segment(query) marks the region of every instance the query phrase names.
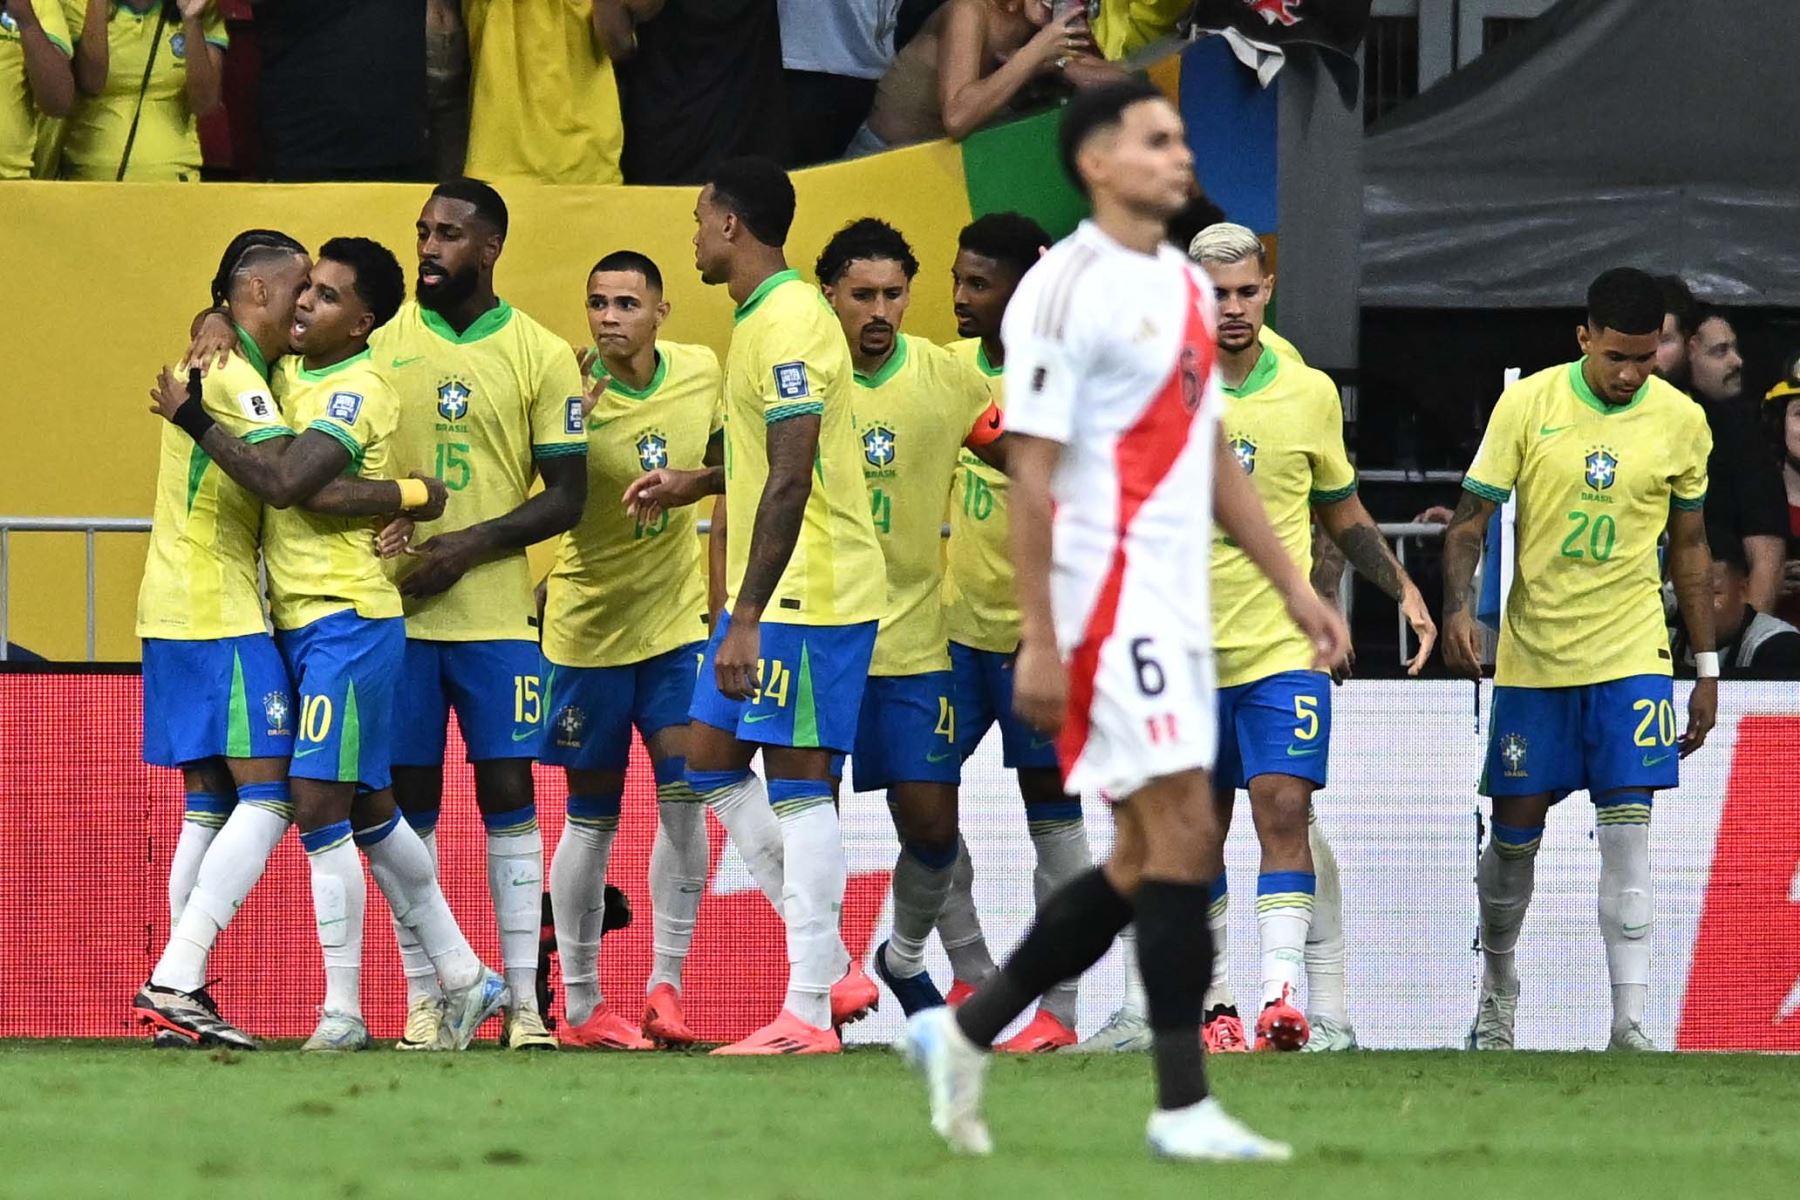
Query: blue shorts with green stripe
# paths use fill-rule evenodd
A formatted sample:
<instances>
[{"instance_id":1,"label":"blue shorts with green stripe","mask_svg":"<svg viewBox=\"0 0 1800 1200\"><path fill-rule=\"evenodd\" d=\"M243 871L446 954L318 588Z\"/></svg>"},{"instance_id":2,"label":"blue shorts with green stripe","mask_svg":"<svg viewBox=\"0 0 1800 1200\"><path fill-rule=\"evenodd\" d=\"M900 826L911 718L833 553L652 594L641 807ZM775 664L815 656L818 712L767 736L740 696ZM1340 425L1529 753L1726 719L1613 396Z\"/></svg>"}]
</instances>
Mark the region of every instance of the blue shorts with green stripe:
<instances>
[{"instance_id":1,"label":"blue shorts with green stripe","mask_svg":"<svg viewBox=\"0 0 1800 1200\"><path fill-rule=\"evenodd\" d=\"M877 628L877 621L839 626L786 624L764 620L760 627L761 688L752 700L732 700L718 690L714 665L717 649L730 626L730 613L720 614L700 665L689 714L692 719L733 733L744 742L848 752L853 749Z\"/></svg>"},{"instance_id":2,"label":"blue shorts with green stripe","mask_svg":"<svg viewBox=\"0 0 1800 1200\"><path fill-rule=\"evenodd\" d=\"M1652 791L1677 787L1679 763L1679 720L1674 708L1671 677L1658 674L1645 674L1589 685L1557 688L1495 687L1490 713L1490 737L1480 792L1492 798L1549 794L1556 801L1583 789L1596 801L1609 793L1626 790Z\"/></svg>"},{"instance_id":3,"label":"blue shorts with green stripe","mask_svg":"<svg viewBox=\"0 0 1800 1200\"><path fill-rule=\"evenodd\" d=\"M288 672L274 641L265 632L230 638L199 641L146 638L143 644L143 760L150 765L176 767L214 757L243 758L288 758L294 746L295 710Z\"/></svg>"},{"instance_id":4,"label":"blue shorts with green stripe","mask_svg":"<svg viewBox=\"0 0 1800 1200\"><path fill-rule=\"evenodd\" d=\"M540 758L543 763L578 770L624 770L627 766L633 726L646 742L665 728L686 724L704 644L695 642L633 664L603 667L568 667L543 659L540 668L544 681L543 710L549 725Z\"/></svg>"},{"instance_id":5,"label":"blue shorts with green stripe","mask_svg":"<svg viewBox=\"0 0 1800 1200\"><path fill-rule=\"evenodd\" d=\"M289 776L358 785L371 791L389 787L394 743L394 712L405 647L403 618L367 619L347 609L319 619L296 630L276 632L276 640L288 664L299 700L295 720L297 732Z\"/></svg>"}]
</instances>

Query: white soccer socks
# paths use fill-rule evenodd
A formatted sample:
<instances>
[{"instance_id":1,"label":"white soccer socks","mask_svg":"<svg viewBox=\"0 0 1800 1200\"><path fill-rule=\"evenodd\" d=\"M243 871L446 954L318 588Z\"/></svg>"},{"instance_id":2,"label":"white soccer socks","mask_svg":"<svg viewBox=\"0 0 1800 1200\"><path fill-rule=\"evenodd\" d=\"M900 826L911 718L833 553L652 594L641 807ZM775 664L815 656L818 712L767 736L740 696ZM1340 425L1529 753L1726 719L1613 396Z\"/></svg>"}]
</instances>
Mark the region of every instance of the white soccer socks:
<instances>
[{"instance_id":1,"label":"white soccer socks","mask_svg":"<svg viewBox=\"0 0 1800 1200\"><path fill-rule=\"evenodd\" d=\"M370 872L388 904L397 927L404 929L429 967L431 979L453 990L467 987L480 977L483 967L457 924L438 883L433 855L413 828L396 811L385 824L355 832L355 841L368 860Z\"/></svg>"},{"instance_id":2,"label":"white soccer socks","mask_svg":"<svg viewBox=\"0 0 1800 1200\"><path fill-rule=\"evenodd\" d=\"M844 972L846 958L840 931L841 913L848 877L838 817L828 781L772 779L769 784L770 803L783 836L783 886L780 910L786 926L790 976L784 1008L804 1022L819 1029L831 1027L829 990Z\"/></svg>"},{"instance_id":3,"label":"white soccer socks","mask_svg":"<svg viewBox=\"0 0 1800 1200\"><path fill-rule=\"evenodd\" d=\"M653 909L653 963L646 984L646 994L664 983L680 991L684 965L691 943L710 868L710 853L705 806L686 782L683 758L671 758L657 764L658 824L649 862L649 885Z\"/></svg>"},{"instance_id":4,"label":"white soccer socks","mask_svg":"<svg viewBox=\"0 0 1800 1200\"><path fill-rule=\"evenodd\" d=\"M1650 975L1650 935L1653 919L1653 907L1649 849L1650 795L1639 792L1609 794L1595 801L1596 834L1601 860L1598 895L1599 922L1605 946L1612 989L1614 1029L1643 1022Z\"/></svg>"},{"instance_id":5,"label":"white soccer socks","mask_svg":"<svg viewBox=\"0 0 1800 1200\"><path fill-rule=\"evenodd\" d=\"M603 1000L598 975L598 954L602 935L605 904L605 879L613 841L618 828L622 794L616 792L572 794L568 797L566 821L551 862L550 888L558 954L565 991L565 1014L570 1025L581 1025Z\"/></svg>"},{"instance_id":6,"label":"white soccer socks","mask_svg":"<svg viewBox=\"0 0 1800 1200\"><path fill-rule=\"evenodd\" d=\"M1024 805L1029 832L1036 856L1033 883L1035 906L1041 912L1047 898L1092 866L1092 859L1078 798L1063 796L1050 803ZM1065 1026L1073 1030L1077 1021L1079 978L1071 978L1052 987L1044 993L1039 1003L1040 1010L1048 1012Z\"/></svg>"},{"instance_id":7,"label":"white soccer socks","mask_svg":"<svg viewBox=\"0 0 1800 1200\"><path fill-rule=\"evenodd\" d=\"M235 804L231 797L203 791L188 791L185 796L183 822L171 860L168 882L168 896L171 930L178 926L190 893L196 882L204 856L228 818Z\"/></svg>"},{"instance_id":8,"label":"white soccer socks","mask_svg":"<svg viewBox=\"0 0 1800 1200\"><path fill-rule=\"evenodd\" d=\"M444 991L429 955L414 933L396 919L393 924L407 987L407 1000L409 1008L423 998L441 1002L444 998ZM437 869L436 829L439 814L437 809L401 813L403 819L423 846L430 860L434 877Z\"/></svg>"},{"instance_id":9,"label":"white soccer socks","mask_svg":"<svg viewBox=\"0 0 1800 1200\"><path fill-rule=\"evenodd\" d=\"M1261 1004L1265 1005L1288 996L1298 996L1304 971L1304 949L1312 917L1316 884L1315 873L1308 871L1264 871L1257 878L1257 918L1261 944Z\"/></svg>"},{"instance_id":10,"label":"white soccer socks","mask_svg":"<svg viewBox=\"0 0 1800 1200\"><path fill-rule=\"evenodd\" d=\"M537 968L542 920L543 872L543 849L534 803L505 812L481 815L486 832L486 857L489 886L498 928L503 972L512 993L514 1009L537 1010Z\"/></svg>"},{"instance_id":11,"label":"white soccer socks","mask_svg":"<svg viewBox=\"0 0 1800 1200\"><path fill-rule=\"evenodd\" d=\"M781 911L783 888L783 839L780 823L770 806L768 794L759 776L749 770L727 771L696 771L690 768L685 776L693 793L711 809L725 828L754 880L777 911Z\"/></svg>"},{"instance_id":12,"label":"white soccer socks","mask_svg":"<svg viewBox=\"0 0 1800 1200\"><path fill-rule=\"evenodd\" d=\"M1203 1012L1211 1013L1216 1007L1236 1008L1235 994L1230 980L1229 895L1226 875L1222 873L1209 885L1207 919L1214 947L1211 979L1203 1003Z\"/></svg>"},{"instance_id":13,"label":"white soccer socks","mask_svg":"<svg viewBox=\"0 0 1800 1200\"><path fill-rule=\"evenodd\" d=\"M346 819L300 835L309 863L317 933L322 950L326 979L325 1012L360 1018L360 977L366 886L361 860L355 848L350 824Z\"/></svg>"},{"instance_id":14,"label":"white soccer socks","mask_svg":"<svg viewBox=\"0 0 1800 1200\"><path fill-rule=\"evenodd\" d=\"M1480 857L1476 876L1480 915L1480 938L1484 961L1483 990L1515 995L1519 985L1513 956L1534 886L1535 858L1542 840L1543 826L1517 827L1493 822L1488 842Z\"/></svg>"},{"instance_id":15,"label":"white soccer socks","mask_svg":"<svg viewBox=\"0 0 1800 1200\"><path fill-rule=\"evenodd\" d=\"M1309 811L1308 835L1316 880L1313 911L1304 950L1308 1016L1314 1020L1323 1019L1342 1024L1348 1021L1345 996L1346 959L1343 920L1343 903L1338 863L1317 819L1316 811Z\"/></svg>"},{"instance_id":16,"label":"white soccer socks","mask_svg":"<svg viewBox=\"0 0 1800 1200\"><path fill-rule=\"evenodd\" d=\"M184 896L183 910L174 924L169 941L150 979L155 985L190 992L202 988L209 955L220 932L229 924L266 868L267 862L291 823L293 812L286 781L243 785L239 790L239 801L197 865L196 877Z\"/></svg>"}]
</instances>

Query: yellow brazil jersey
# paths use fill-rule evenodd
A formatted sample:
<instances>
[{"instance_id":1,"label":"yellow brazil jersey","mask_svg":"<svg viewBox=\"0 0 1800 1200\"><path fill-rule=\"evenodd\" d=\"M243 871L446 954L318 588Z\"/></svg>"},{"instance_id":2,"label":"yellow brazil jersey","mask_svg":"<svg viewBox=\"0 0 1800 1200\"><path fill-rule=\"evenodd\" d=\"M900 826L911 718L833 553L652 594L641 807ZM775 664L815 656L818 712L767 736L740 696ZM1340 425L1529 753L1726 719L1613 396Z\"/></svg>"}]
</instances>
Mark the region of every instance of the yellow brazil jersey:
<instances>
[{"instance_id":1,"label":"yellow brazil jersey","mask_svg":"<svg viewBox=\"0 0 1800 1200\"><path fill-rule=\"evenodd\" d=\"M1499 685L1544 688L1586 685L1642 674L1671 674L1670 651L1659 588L1658 544L1671 508L1700 509L1707 489L1706 466L1712 438L1701 407L1660 378L1650 378L1628 404L1610 408L1594 394L1583 376L1583 360L1529 375L1500 396L1463 487L1499 504L1517 489L1517 563L1502 622L1495 677Z\"/></svg>"},{"instance_id":2,"label":"yellow brazil jersey","mask_svg":"<svg viewBox=\"0 0 1800 1200\"><path fill-rule=\"evenodd\" d=\"M819 291L790 268L768 278L738 309L724 372L724 414L727 517L727 608L735 605L747 566L757 508L768 478L766 439L769 424L805 415L820 415L821 423L811 487L795 548L762 616L765 621L804 625L846 625L879 619L885 612L885 571L861 471L862 450L854 427L852 365L841 325Z\"/></svg>"},{"instance_id":3,"label":"yellow brazil jersey","mask_svg":"<svg viewBox=\"0 0 1800 1200\"><path fill-rule=\"evenodd\" d=\"M589 0L465 0L464 9L471 59L471 102L466 173L489 180L528 178L550 183L615 184L622 182L619 163L623 145L623 121L612 61L595 44Z\"/></svg>"},{"instance_id":4,"label":"yellow brazil jersey","mask_svg":"<svg viewBox=\"0 0 1800 1200\"><path fill-rule=\"evenodd\" d=\"M1335 386L1325 374L1291 361L1265 346L1255 366L1239 388L1223 388L1220 434L1251 478L1282 544L1305 574L1311 567L1311 506L1338 502L1356 492L1357 478L1343 443L1341 404ZM1274 587L1238 546L1215 528L1211 564L1212 607L1219 687L1236 686L1285 671L1310 669L1315 655L1308 639L1292 621Z\"/></svg>"},{"instance_id":5,"label":"yellow brazil jersey","mask_svg":"<svg viewBox=\"0 0 1800 1200\"><path fill-rule=\"evenodd\" d=\"M186 433L167 423L162 430L149 546L138 598L136 633L141 638L212 640L266 631L257 564L257 543L263 511L260 499L230 479ZM206 374L201 399L208 414L231 434L252 442L291 435L267 382L268 368L255 343L239 330L242 356L235 355Z\"/></svg>"},{"instance_id":6,"label":"yellow brazil jersey","mask_svg":"<svg viewBox=\"0 0 1800 1200\"><path fill-rule=\"evenodd\" d=\"M641 392L612 379L587 421L588 502L579 524L562 537L547 583L543 650L550 662L567 667L619 666L639 662L706 638L707 608L697 524L701 505L668 510L648 525L627 515L620 500L627 485L644 472L664 467L692 469L701 466L709 438L720 429L720 366L708 347L659 341L655 373Z\"/></svg>"},{"instance_id":7,"label":"yellow brazil jersey","mask_svg":"<svg viewBox=\"0 0 1800 1200\"><path fill-rule=\"evenodd\" d=\"M399 394L400 414L391 461L394 478L404 478L414 470L438 476L450 491L445 516L419 527L416 541L504 516L526 500L534 478L534 459L586 453L579 372L570 345L502 300L459 335L436 313L410 300L371 340L372 361ZM533 580L523 547L477 565L447 591L422 600L406 600L407 634L413 638L450 641L536 638Z\"/></svg>"},{"instance_id":8,"label":"yellow brazil jersey","mask_svg":"<svg viewBox=\"0 0 1800 1200\"><path fill-rule=\"evenodd\" d=\"M1265 325L1260 332L1259 338L1264 349L1271 351L1281 358L1304 365L1305 359L1294 344L1270 327Z\"/></svg>"},{"instance_id":9,"label":"yellow brazil jersey","mask_svg":"<svg viewBox=\"0 0 1800 1200\"><path fill-rule=\"evenodd\" d=\"M887 565L888 611L881 621L870 672L874 676L902 676L949 669L947 624L941 599L945 554L942 533L944 503L965 439L991 403L986 382L959 356L926 340L900 335L888 361L873 375L856 374L855 416L874 524Z\"/></svg>"},{"instance_id":10,"label":"yellow brazil jersey","mask_svg":"<svg viewBox=\"0 0 1800 1200\"><path fill-rule=\"evenodd\" d=\"M313 513L297 505L286 509L269 509L264 522L263 544L273 622L278 629L294 630L347 608L370 620L402 616L401 598L376 555L373 543L376 520ZM368 349L350 358L316 371L306 370L299 355L285 357L276 370L275 389L289 427L297 432L318 431L338 441L352 456L347 472L368 479L396 479L391 460L393 436L399 417L399 397L374 366Z\"/></svg>"},{"instance_id":11,"label":"yellow brazil jersey","mask_svg":"<svg viewBox=\"0 0 1800 1200\"><path fill-rule=\"evenodd\" d=\"M114 180L123 156L153 47L154 54L125 178L132 180L199 180L202 157L196 122L186 100L187 64L190 54L205 53L205 47L191 47L178 19L159 23L160 4L151 3L140 11L116 0L105 30L70 27L77 41L89 36L107 36L109 63L106 86L98 97L80 97L66 123L61 168L66 179ZM228 41L223 18L214 4L202 22L206 42L223 50Z\"/></svg>"},{"instance_id":12,"label":"yellow brazil jersey","mask_svg":"<svg viewBox=\"0 0 1800 1200\"><path fill-rule=\"evenodd\" d=\"M1020 619L1015 596L1006 504L1008 478L965 449L961 452L949 495L949 528L943 596L949 639L978 650L1011 653L1018 647ZM946 349L973 366L987 384L989 402L1004 407L1003 368L990 364L979 338L954 342Z\"/></svg>"},{"instance_id":13,"label":"yellow brazil jersey","mask_svg":"<svg viewBox=\"0 0 1800 1200\"><path fill-rule=\"evenodd\" d=\"M26 74L25 50L17 21L10 12L0 11L0 180L31 178L39 125L51 120L41 114L32 95ZM37 0L33 7L46 38L66 59L72 57L72 41L59 0Z\"/></svg>"}]
</instances>

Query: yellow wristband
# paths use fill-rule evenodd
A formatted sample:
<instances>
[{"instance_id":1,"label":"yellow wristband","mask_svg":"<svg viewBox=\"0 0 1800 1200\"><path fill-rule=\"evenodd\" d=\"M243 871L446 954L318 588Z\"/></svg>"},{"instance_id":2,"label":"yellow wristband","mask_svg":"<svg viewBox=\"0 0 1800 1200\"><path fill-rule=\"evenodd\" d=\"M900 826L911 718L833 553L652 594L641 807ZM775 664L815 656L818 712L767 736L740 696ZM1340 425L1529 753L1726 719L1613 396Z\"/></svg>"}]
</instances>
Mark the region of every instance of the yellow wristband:
<instances>
[{"instance_id":1,"label":"yellow wristband","mask_svg":"<svg viewBox=\"0 0 1800 1200\"><path fill-rule=\"evenodd\" d=\"M402 510L409 510L423 507L429 503L430 494L425 481L409 478L396 481L400 490L401 506Z\"/></svg>"}]
</instances>

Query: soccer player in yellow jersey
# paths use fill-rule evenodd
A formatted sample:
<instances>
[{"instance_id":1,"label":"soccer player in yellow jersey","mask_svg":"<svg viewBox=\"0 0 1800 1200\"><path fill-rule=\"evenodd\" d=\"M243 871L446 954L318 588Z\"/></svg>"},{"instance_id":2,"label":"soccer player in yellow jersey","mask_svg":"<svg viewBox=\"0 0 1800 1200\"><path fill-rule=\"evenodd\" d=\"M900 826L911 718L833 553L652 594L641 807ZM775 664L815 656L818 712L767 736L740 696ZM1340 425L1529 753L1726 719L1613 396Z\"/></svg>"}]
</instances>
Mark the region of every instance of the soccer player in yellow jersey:
<instances>
[{"instance_id":1,"label":"soccer player in yellow jersey","mask_svg":"<svg viewBox=\"0 0 1800 1200\"><path fill-rule=\"evenodd\" d=\"M886 576L861 469L863 458L854 425L852 366L842 330L822 295L787 267L783 247L796 208L793 187L776 163L756 158L729 160L713 169L696 205L695 257L704 282L725 285L738 306L724 380L725 461L721 469L651 472L627 491L627 504L640 520L724 489L729 517L726 607L714 627L695 688L688 754L688 783L713 807L787 927L790 976L784 1008L772 1023L719 1054L833 1053L842 1047L833 1025L859 1016L879 998L873 982L848 957L838 930L847 875L831 777L833 754L851 751L879 619L886 611ZM769 776L767 795L749 767L759 749Z\"/></svg>"},{"instance_id":2,"label":"soccer player in yellow jersey","mask_svg":"<svg viewBox=\"0 0 1800 1200\"><path fill-rule=\"evenodd\" d=\"M202 161L196 122L221 104L223 53L229 42L226 27L215 0L181 0L166 8L163 0L88 0L84 13L71 12L70 29L75 38L74 77L82 95L70 113L64 135L61 172L64 178L87 180L126 180L199 181Z\"/></svg>"},{"instance_id":3,"label":"soccer player in yellow jersey","mask_svg":"<svg viewBox=\"0 0 1800 1200\"><path fill-rule=\"evenodd\" d=\"M1007 513L1008 477L970 452L963 453L952 485L944 601L947 610L959 750L966 761L996 722L1000 727L1005 765L1016 771L1036 861L1032 889L1039 902L1089 867L1090 852L1078 798L1063 793L1053 740L1033 730L1015 713L1012 698L1012 665L1019 641L1019 615L1014 596ZM1015 212L984 215L962 230L953 269L953 304L962 340L948 347L987 380L992 401L1001 405L1005 355L1000 322L1018 282L1052 241L1036 222ZM951 891L937 928L955 974L949 1000L954 1004L995 969L972 900L973 865L962 847ZM999 1048L1004 1051L1051 1051L1074 1044L1079 982L1071 979L1046 991L1031 1022Z\"/></svg>"},{"instance_id":4,"label":"soccer player in yellow jersey","mask_svg":"<svg viewBox=\"0 0 1800 1200\"><path fill-rule=\"evenodd\" d=\"M892 878L893 928L891 939L875 949L873 965L908 1014L944 1002L923 965L925 944L938 920L957 859L957 791L961 767L942 602L944 499L965 445L990 463L1003 460L1000 411L974 368L948 350L900 332L918 262L903 235L885 222L865 217L842 228L820 252L815 273L847 336L855 375L854 407L871 512L886 563L889 609L881 622L860 714L853 761L857 791L886 791L902 846Z\"/></svg>"},{"instance_id":5,"label":"soccer player in yellow jersey","mask_svg":"<svg viewBox=\"0 0 1800 1200\"><path fill-rule=\"evenodd\" d=\"M290 340L304 358L286 358L274 372L286 424L262 426L241 438L207 411L205 384L195 369L184 392L167 369L154 396L160 413L195 442L194 462L217 467L239 486L275 507L264 520L263 537L278 644L301 697L295 711L300 735L287 776L312 869L315 909L328 972L322 1022L307 1049L360 1049L369 1041L360 1014L359 980L363 899L366 889L352 840L351 817L393 909L420 931L456 992L456 1026L467 1031L500 1006L505 985L474 958L437 886L427 851L410 830L390 838L398 821L387 779L388 730L401 648L397 596L374 556L371 518L409 509L424 517L442 511L445 489L414 478L403 485L382 479L396 405L392 393L367 366L367 333L398 306L405 285L392 255L366 238L328 241L285 330L272 318L269 283L308 268L305 252L279 234L242 251L224 289L236 315L256 332L243 341L245 357L262 364ZM214 940L252 887L288 821L284 795L244 804L204 857L193 895L150 982L133 1003L140 1016L156 1024L231 1043L227 1029L193 1029L181 1020ZM246 413L268 399L262 392L238 397ZM227 378L235 365L227 361L215 374Z\"/></svg>"},{"instance_id":6,"label":"soccer player in yellow jersey","mask_svg":"<svg viewBox=\"0 0 1800 1200\"><path fill-rule=\"evenodd\" d=\"M35 148L40 124L68 115L76 96L71 62L72 43L60 0L9 0L0 11L0 180L31 178L33 173Z\"/></svg>"},{"instance_id":7,"label":"soccer player in yellow jersey","mask_svg":"<svg viewBox=\"0 0 1800 1200\"><path fill-rule=\"evenodd\" d=\"M1678 761L1702 746L1716 719L1718 664L1714 640L1710 555L1703 518L1711 437L1701 408L1653 373L1664 308L1654 278L1633 268L1615 268L1600 275L1588 289L1586 322L1576 330L1581 359L1528 376L1501 395L1464 481L1464 493L1445 535L1445 663L1456 672L1479 679L1481 668L1472 583L1489 517L1517 489L1517 568L1501 621L1482 793L1492 797L1492 828L1476 872L1484 973L1468 1044L1471 1049L1511 1049L1519 989L1513 954L1533 888L1534 861L1549 808L1573 791L1586 790L1593 805L1600 862L1599 919L1612 987L1612 1050L1655 1050L1643 1027L1653 915L1648 839L1653 793L1678 784ZM1689 697L1686 730L1678 734L1671 679L1671 656L1659 589L1658 545L1666 529L1668 569L1693 647L1698 678Z\"/></svg>"},{"instance_id":8,"label":"soccer player in yellow jersey","mask_svg":"<svg viewBox=\"0 0 1800 1200\"><path fill-rule=\"evenodd\" d=\"M596 402L587 418L589 503L578 525L563 537L547 582L543 643L544 710L549 729L542 761L566 768L569 790L567 820L551 861L550 887L565 994L565 1021L557 1036L565 1046L633 1049L694 1044L680 1001L681 975L710 865L704 809L686 783L687 715L709 624L695 508L664 510L654 521L637 521L617 502L627 486L645 472L663 467L694 468L722 458L719 361L710 349L657 337L669 310L658 265L640 253L624 250L606 255L590 271L585 292L589 326L596 348L589 370ZM648 870L655 924L654 952L642 1027L605 1006L598 971L608 861L618 819L633 727L649 750L657 781L659 822Z\"/></svg>"}]
</instances>

